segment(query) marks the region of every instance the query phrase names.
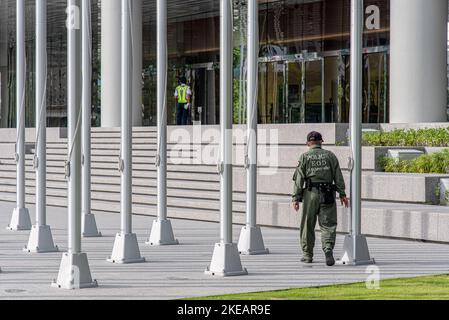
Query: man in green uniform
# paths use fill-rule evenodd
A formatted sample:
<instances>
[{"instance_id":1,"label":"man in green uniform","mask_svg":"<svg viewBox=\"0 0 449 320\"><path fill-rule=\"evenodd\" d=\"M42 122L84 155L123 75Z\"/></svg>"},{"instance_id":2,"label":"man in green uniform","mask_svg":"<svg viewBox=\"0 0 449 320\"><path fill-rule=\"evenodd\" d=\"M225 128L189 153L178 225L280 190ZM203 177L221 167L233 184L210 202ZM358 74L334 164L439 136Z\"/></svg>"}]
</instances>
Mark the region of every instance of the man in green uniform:
<instances>
[{"instance_id":1,"label":"man in green uniform","mask_svg":"<svg viewBox=\"0 0 449 320\"><path fill-rule=\"evenodd\" d=\"M321 134L317 132L311 132L307 137L307 144L310 149L307 153L301 155L298 166L294 175L293 206L295 211L299 211L299 203L303 201L303 208L300 235L301 245L303 252L303 257L301 261L305 263L312 263L315 241L315 227L318 220L321 229L322 247L326 257L326 264L332 267L335 263L333 252L336 240L337 218L336 192L339 193L341 204L348 208L349 203L345 191L345 184L338 159L332 152L322 149L323 139Z\"/></svg>"}]
</instances>

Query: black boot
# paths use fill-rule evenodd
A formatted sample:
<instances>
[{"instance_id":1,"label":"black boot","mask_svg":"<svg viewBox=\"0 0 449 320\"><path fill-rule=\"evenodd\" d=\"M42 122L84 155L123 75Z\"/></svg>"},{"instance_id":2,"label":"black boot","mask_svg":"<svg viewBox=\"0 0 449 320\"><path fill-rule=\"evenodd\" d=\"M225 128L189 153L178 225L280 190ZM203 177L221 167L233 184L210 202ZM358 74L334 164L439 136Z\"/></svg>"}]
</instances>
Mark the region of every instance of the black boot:
<instances>
[{"instance_id":1,"label":"black boot","mask_svg":"<svg viewBox=\"0 0 449 320\"><path fill-rule=\"evenodd\" d=\"M333 256L333 252L331 251L329 251L325 253L326 261L326 265L330 267L335 265L335 260Z\"/></svg>"},{"instance_id":2,"label":"black boot","mask_svg":"<svg viewBox=\"0 0 449 320\"><path fill-rule=\"evenodd\" d=\"M313 259L308 257L303 257L300 261L303 263L307 264L311 264L313 263Z\"/></svg>"}]
</instances>

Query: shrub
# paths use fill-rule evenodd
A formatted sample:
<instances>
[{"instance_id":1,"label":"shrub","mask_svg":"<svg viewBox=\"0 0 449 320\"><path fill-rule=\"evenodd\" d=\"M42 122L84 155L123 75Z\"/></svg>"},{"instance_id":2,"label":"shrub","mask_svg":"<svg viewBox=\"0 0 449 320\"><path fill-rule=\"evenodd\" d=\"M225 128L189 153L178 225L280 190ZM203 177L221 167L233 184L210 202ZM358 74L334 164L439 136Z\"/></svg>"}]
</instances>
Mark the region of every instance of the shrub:
<instances>
[{"instance_id":1,"label":"shrub","mask_svg":"<svg viewBox=\"0 0 449 320\"><path fill-rule=\"evenodd\" d=\"M413 160L406 160L398 161L392 158L386 157L380 159L380 165L384 168L385 172L396 173L410 173L433 174L449 174L449 150L444 150L444 151L426 155L421 156Z\"/></svg>"},{"instance_id":2,"label":"shrub","mask_svg":"<svg viewBox=\"0 0 449 320\"><path fill-rule=\"evenodd\" d=\"M416 147L449 147L449 128L436 128L434 129L410 129L406 130L402 129L398 129L388 132L365 133L363 136L363 144L366 146L384 146L388 147L393 146Z\"/></svg>"}]
</instances>

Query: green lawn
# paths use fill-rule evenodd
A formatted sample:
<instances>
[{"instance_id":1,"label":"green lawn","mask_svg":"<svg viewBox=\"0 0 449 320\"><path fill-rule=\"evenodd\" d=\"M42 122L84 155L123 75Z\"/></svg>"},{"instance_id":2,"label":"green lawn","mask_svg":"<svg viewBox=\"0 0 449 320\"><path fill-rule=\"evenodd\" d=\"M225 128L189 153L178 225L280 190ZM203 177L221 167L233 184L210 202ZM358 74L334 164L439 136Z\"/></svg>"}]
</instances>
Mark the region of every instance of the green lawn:
<instances>
[{"instance_id":1,"label":"green lawn","mask_svg":"<svg viewBox=\"0 0 449 320\"><path fill-rule=\"evenodd\" d=\"M200 300L449 300L449 275L443 275L439 276L434 276L389 280L381 281L379 290L371 290L367 289L365 283L360 283L345 285L294 289L278 291L254 293L220 296L203 298Z\"/></svg>"}]
</instances>

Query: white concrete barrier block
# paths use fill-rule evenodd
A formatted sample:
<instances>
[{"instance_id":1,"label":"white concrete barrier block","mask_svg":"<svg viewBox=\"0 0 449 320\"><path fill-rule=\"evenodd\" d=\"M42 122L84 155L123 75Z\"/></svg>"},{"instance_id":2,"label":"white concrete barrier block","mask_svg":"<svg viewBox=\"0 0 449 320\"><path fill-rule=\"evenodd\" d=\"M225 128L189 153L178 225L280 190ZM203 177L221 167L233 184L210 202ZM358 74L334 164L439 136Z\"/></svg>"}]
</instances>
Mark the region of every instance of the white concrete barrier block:
<instances>
[{"instance_id":1,"label":"white concrete barrier block","mask_svg":"<svg viewBox=\"0 0 449 320\"><path fill-rule=\"evenodd\" d=\"M449 206L449 179L441 179L440 182L440 204L445 206Z\"/></svg>"},{"instance_id":2,"label":"white concrete barrier block","mask_svg":"<svg viewBox=\"0 0 449 320\"><path fill-rule=\"evenodd\" d=\"M363 134L368 133L366 134L372 133L372 134L376 133L380 133L380 130L371 128L362 128L362 132Z\"/></svg>"},{"instance_id":3,"label":"white concrete barrier block","mask_svg":"<svg viewBox=\"0 0 449 320\"><path fill-rule=\"evenodd\" d=\"M392 149L388 150L388 157L395 159L397 161L401 161L412 160L417 158L425 154L424 152L419 150L413 149L399 149L391 150Z\"/></svg>"}]
</instances>

